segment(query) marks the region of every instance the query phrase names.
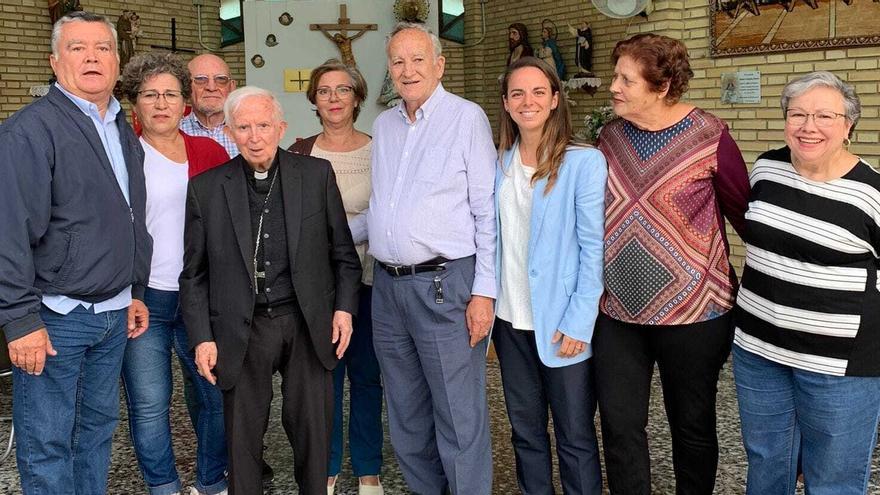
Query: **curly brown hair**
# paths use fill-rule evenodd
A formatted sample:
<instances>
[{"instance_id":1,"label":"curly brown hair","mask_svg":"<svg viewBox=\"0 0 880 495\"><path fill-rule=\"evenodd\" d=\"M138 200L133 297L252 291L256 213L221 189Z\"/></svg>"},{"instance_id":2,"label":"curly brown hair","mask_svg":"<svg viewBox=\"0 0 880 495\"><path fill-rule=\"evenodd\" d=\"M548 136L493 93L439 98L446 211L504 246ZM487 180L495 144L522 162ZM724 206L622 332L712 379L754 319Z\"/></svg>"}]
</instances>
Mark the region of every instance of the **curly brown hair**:
<instances>
[{"instance_id":1,"label":"curly brown hair","mask_svg":"<svg viewBox=\"0 0 880 495\"><path fill-rule=\"evenodd\" d=\"M133 57L125 67L122 75L121 92L132 104L136 104L138 93L142 84L148 79L161 74L170 74L180 82L181 92L184 99L189 99L191 95L191 76L186 64L176 55L172 53L165 53L147 52Z\"/></svg>"},{"instance_id":2,"label":"curly brown hair","mask_svg":"<svg viewBox=\"0 0 880 495\"><path fill-rule=\"evenodd\" d=\"M664 36L651 33L642 33L617 43L612 54L612 65L615 65L620 58L626 56L637 62L641 67L641 75L649 84L654 92L660 93L666 90L665 100L669 104L673 104L679 101L680 97L688 90L689 81L694 74L690 67L688 54L686 46L680 41Z\"/></svg>"}]
</instances>

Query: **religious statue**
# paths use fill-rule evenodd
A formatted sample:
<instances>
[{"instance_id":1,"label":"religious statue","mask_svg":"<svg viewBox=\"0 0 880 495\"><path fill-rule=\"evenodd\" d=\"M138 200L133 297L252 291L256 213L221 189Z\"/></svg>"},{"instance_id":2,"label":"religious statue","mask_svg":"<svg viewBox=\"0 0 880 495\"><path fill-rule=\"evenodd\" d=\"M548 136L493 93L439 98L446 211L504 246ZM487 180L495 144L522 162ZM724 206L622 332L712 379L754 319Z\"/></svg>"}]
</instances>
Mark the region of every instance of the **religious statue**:
<instances>
[{"instance_id":1,"label":"religious statue","mask_svg":"<svg viewBox=\"0 0 880 495\"><path fill-rule=\"evenodd\" d=\"M72 11L82 11L83 9L80 3L80 0L48 0L48 6L51 22L54 25L57 20L66 14Z\"/></svg>"},{"instance_id":2,"label":"religious statue","mask_svg":"<svg viewBox=\"0 0 880 495\"><path fill-rule=\"evenodd\" d=\"M524 56L533 56L534 52L528 40L528 34L526 26L521 23L513 23L508 27L509 41L509 55L507 61L508 66L515 61Z\"/></svg>"},{"instance_id":3,"label":"religious statue","mask_svg":"<svg viewBox=\"0 0 880 495\"><path fill-rule=\"evenodd\" d=\"M363 35L367 30L365 29L352 36L349 36L340 32L335 33L331 35L326 31L321 31L325 36L336 44L340 52L343 63L347 65L355 67L356 63L352 48L352 42Z\"/></svg>"},{"instance_id":4,"label":"religious statue","mask_svg":"<svg viewBox=\"0 0 880 495\"><path fill-rule=\"evenodd\" d=\"M542 43L542 48L537 49L537 55L549 65L555 69L558 76L562 81L565 77L565 66L563 58L557 44L555 28L549 19L545 19L542 23L542 29L541 33Z\"/></svg>"},{"instance_id":5,"label":"religious statue","mask_svg":"<svg viewBox=\"0 0 880 495\"><path fill-rule=\"evenodd\" d=\"M428 17L429 5L426 0L396 0L393 9L397 22L417 22L422 23L426 22Z\"/></svg>"},{"instance_id":6,"label":"religious statue","mask_svg":"<svg viewBox=\"0 0 880 495\"><path fill-rule=\"evenodd\" d=\"M340 52L343 63L355 67L356 63L352 48L352 42L362 36L368 31L375 31L378 29L376 24L352 24L347 17L347 7L344 3L340 5L340 15L337 24L310 24L310 30L317 31L321 31L324 36L337 45ZM349 30L358 32L352 35L347 34ZM337 31L332 34L331 31Z\"/></svg>"},{"instance_id":7,"label":"religious statue","mask_svg":"<svg viewBox=\"0 0 880 495\"><path fill-rule=\"evenodd\" d=\"M141 32L140 27L140 19L137 13L131 10L125 9L121 14L116 23L118 47L120 60L120 69L124 68L135 52L138 38Z\"/></svg>"},{"instance_id":8,"label":"religious statue","mask_svg":"<svg viewBox=\"0 0 880 495\"><path fill-rule=\"evenodd\" d=\"M592 31L588 22L584 19L577 29L569 25L569 30L572 35L576 37L576 53L575 60L581 76L592 76L592 56L593 52L592 39Z\"/></svg>"}]
</instances>

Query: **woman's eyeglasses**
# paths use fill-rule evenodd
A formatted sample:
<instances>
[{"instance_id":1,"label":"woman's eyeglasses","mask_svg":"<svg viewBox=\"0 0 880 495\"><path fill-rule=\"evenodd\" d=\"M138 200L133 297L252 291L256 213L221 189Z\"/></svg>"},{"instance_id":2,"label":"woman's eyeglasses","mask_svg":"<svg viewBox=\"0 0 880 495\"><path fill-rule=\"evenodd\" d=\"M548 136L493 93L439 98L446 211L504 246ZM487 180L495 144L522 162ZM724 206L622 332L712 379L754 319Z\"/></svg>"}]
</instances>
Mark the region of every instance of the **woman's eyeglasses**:
<instances>
[{"instance_id":1,"label":"woman's eyeglasses","mask_svg":"<svg viewBox=\"0 0 880 495\"><path fill-rule=\"evenodd\" d=\"M801 126L805 125L811 115L817 127L831 127L837 119L841 117L845 117L845 114L838 113L831 111L823 110L813 113L809 113L796 109L791 109L786 112L786 122L791 125L796 126Z\"/></svg>"},{"instance_id":2,"label":"woman's eyeglasses","mask_svg":"<svg viewBox=\"0 0 880 495\"><path fill-rule=\"evenodd\" d=\"M153 90L146 90L142 91L138 91L138 100L151 105L156 103L161 95L168 104L176 104L182 102L182 94L180 91L168 90L163 93Z\"/></svg>"},{"instance_id":3,"label":"woman's eyeglasses","mask_svg":"<svg viewBox=\"0 0 880 495\"><path fill-rule=\"evenodd\" d=\"M350 86L338 86L334 89L326 86L322 86L317 89L316 94L318 100L330 100L331 94L335 94L338 99L346 99L352 96L354 89Z\"/></svg>"}]
</instances>

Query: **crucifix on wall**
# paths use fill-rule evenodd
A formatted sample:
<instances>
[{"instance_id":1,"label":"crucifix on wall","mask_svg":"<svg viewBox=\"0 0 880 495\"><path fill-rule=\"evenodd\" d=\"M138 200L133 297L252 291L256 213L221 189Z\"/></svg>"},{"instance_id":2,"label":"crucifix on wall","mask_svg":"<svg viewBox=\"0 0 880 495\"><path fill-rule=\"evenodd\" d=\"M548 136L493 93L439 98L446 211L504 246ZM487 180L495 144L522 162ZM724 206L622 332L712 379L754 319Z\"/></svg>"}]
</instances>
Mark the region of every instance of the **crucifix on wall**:
<instances>
[{"instance_id":1,"label":"crucifix on wall","mask_svg":"<svg viewBox=\"0 0 880 495\"><path fill-rule=\"evenodd\" d=\"M351 24L350 20L347 16L347 6L344 4L340 4L340 16L337 24L310 24L310 30L315 31L320 31L331 41L336 44L340 51L343 61L346 65L357 66L352 49L352 42L356 39L360 37L368 31L375 31L378 29L376 24ZM349 36L348 31L358 31L353 35ZM331 34L332 31L337 33Z\"/></svg>"}]
</instances>

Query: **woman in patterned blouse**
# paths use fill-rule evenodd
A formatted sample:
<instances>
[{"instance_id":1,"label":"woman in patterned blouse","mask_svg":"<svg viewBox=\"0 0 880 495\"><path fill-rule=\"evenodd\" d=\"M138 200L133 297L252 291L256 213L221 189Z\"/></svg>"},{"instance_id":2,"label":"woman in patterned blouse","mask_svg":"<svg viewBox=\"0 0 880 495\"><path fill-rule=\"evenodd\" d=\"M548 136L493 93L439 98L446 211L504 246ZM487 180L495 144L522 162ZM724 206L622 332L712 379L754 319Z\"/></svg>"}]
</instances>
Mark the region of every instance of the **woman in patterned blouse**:
<instances>
[{"instance_id":1,"label":"woman in patterned blouse","mask_svg":"<svg viewBox=\"0 0 880 495\"><path fill-rule=\"evenodd\" d=\"M596 379L608 481L612 493L650 494L651 481L646 429L653 369L658 365L673 445L673 463L678 494L710 494L713 490L718 457L715 410L718 374L730 351L732 332L730 312L735 298L736 276L729 262L724 217L740 232L748 194L747 170L739 151L722 120L680 99L693 75L683 42L652 34L640 34L617 44L612 56L615 67L611 89L613 110L620 117L606 125L599 136L599 148L607 157L609 172L606 195L605 250L605 289L594 337Z\"/></svg>"}]
</instances>

